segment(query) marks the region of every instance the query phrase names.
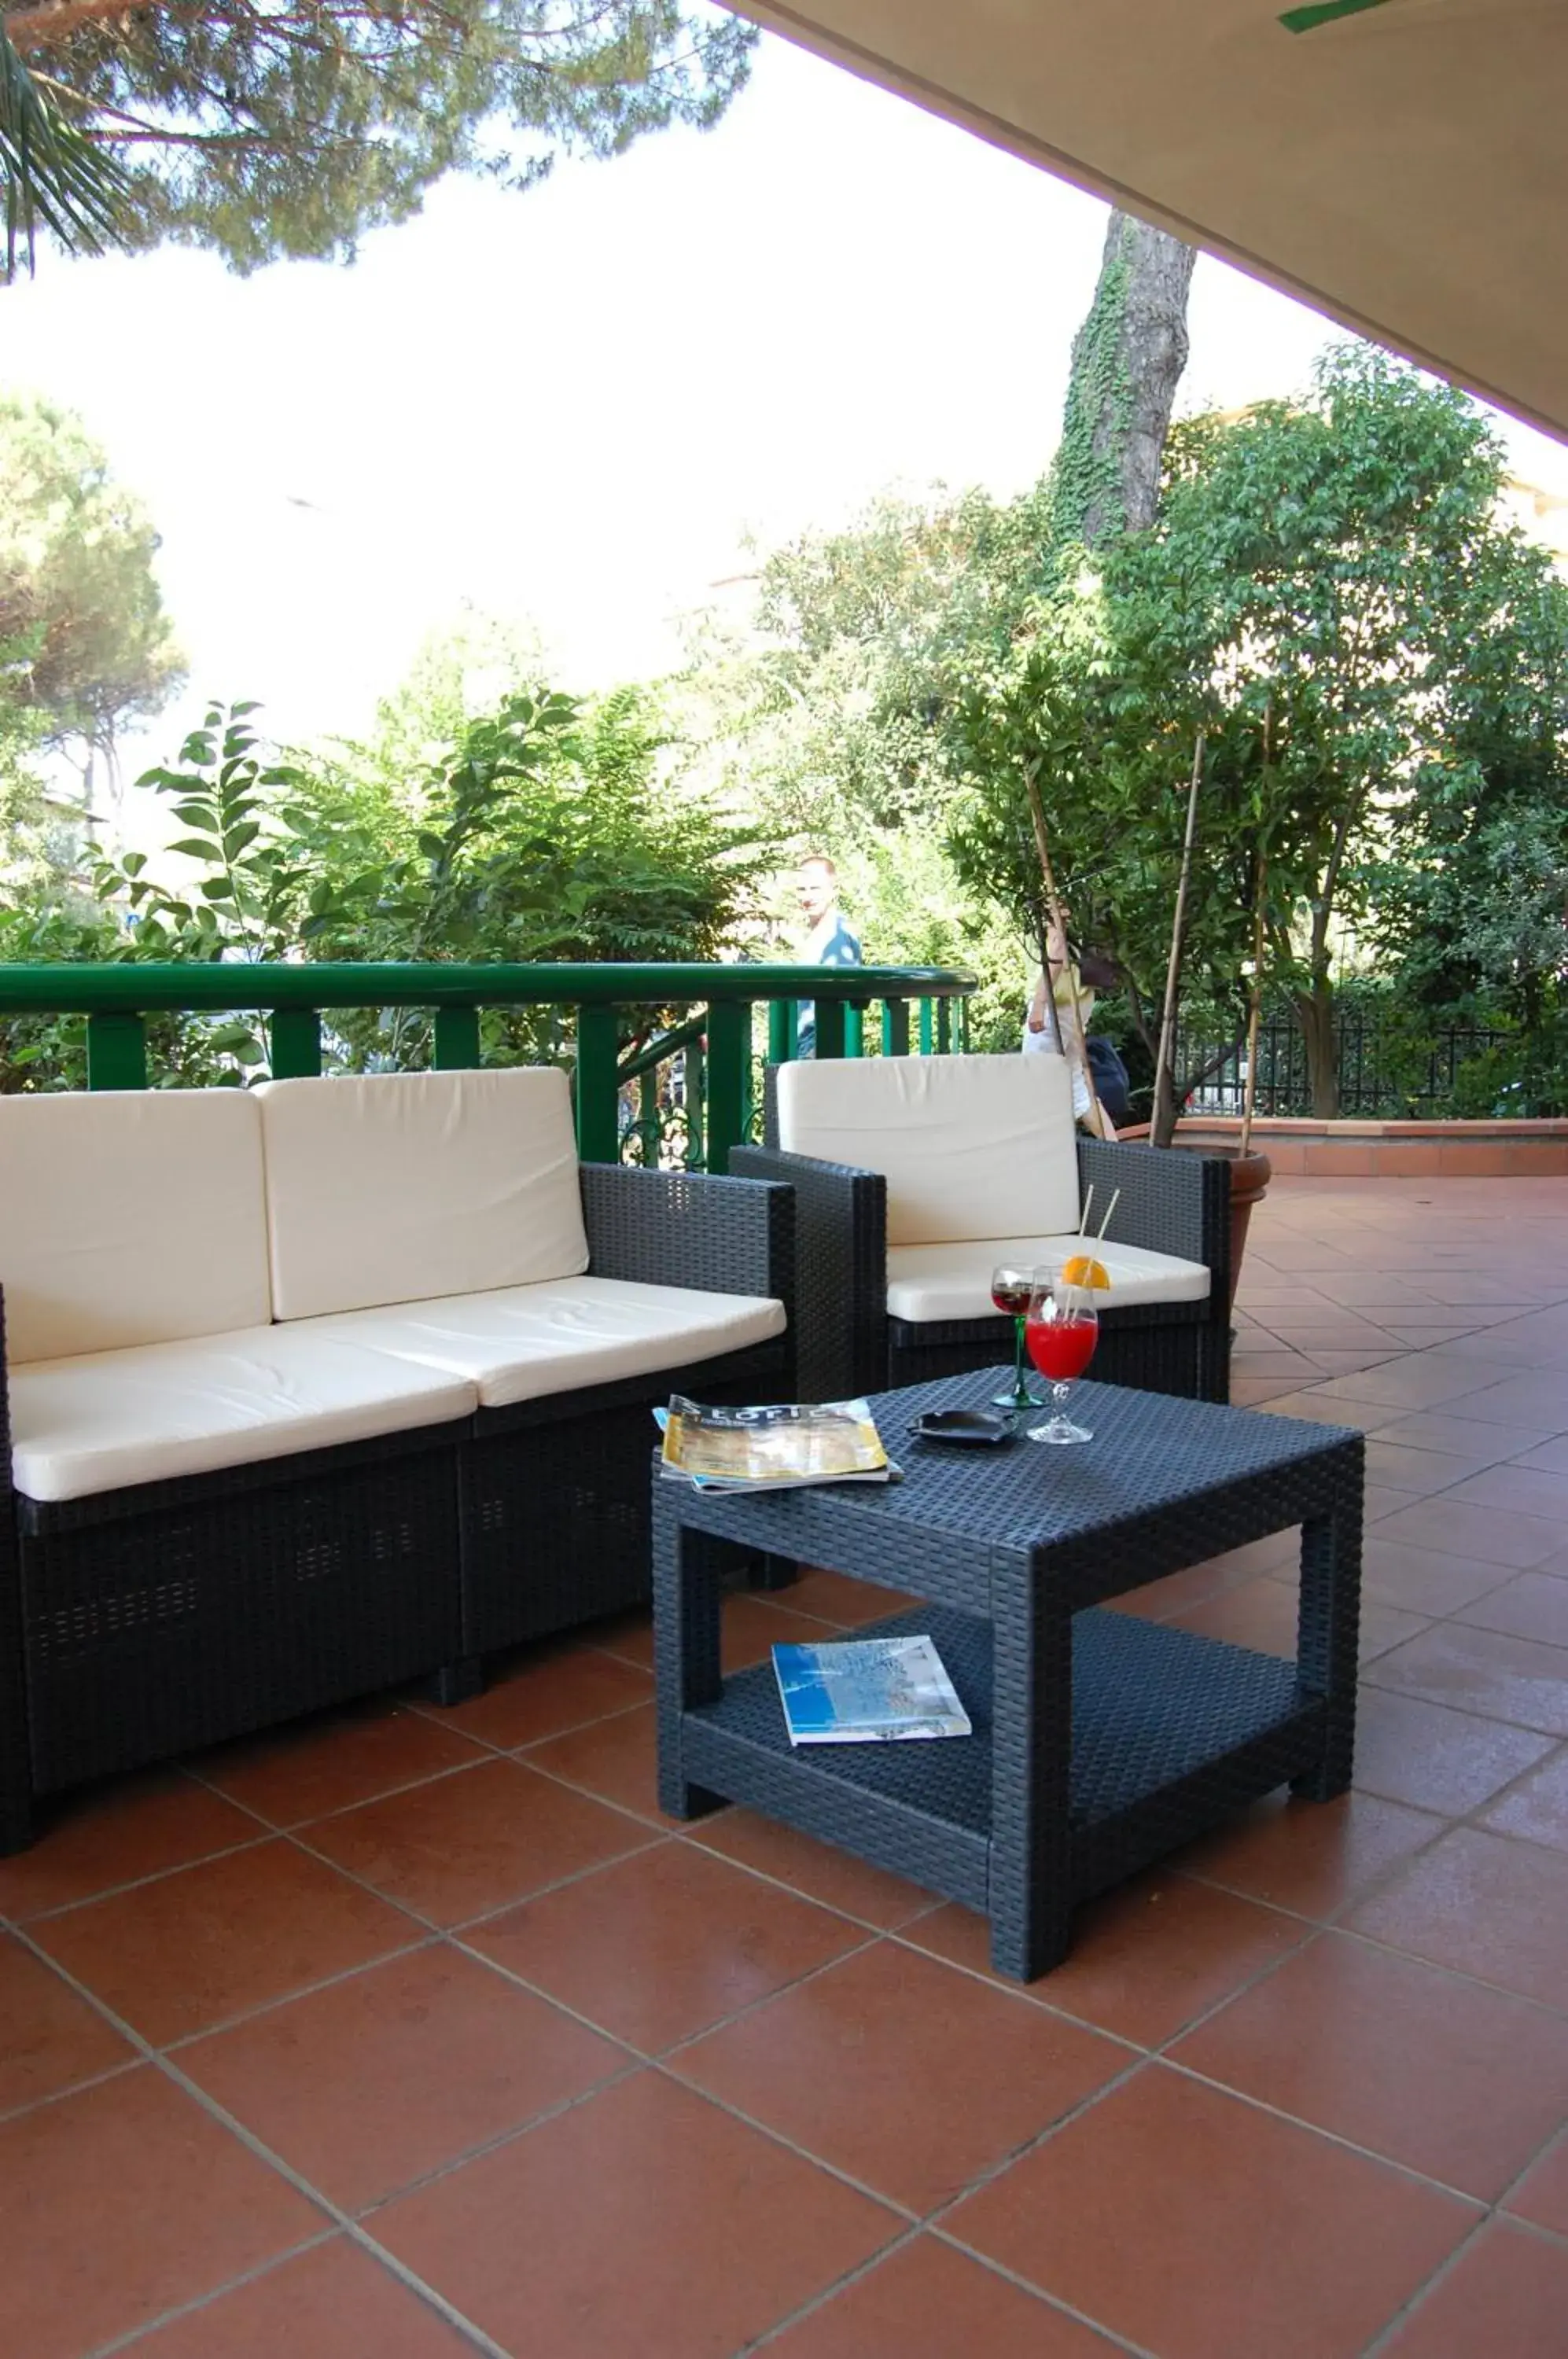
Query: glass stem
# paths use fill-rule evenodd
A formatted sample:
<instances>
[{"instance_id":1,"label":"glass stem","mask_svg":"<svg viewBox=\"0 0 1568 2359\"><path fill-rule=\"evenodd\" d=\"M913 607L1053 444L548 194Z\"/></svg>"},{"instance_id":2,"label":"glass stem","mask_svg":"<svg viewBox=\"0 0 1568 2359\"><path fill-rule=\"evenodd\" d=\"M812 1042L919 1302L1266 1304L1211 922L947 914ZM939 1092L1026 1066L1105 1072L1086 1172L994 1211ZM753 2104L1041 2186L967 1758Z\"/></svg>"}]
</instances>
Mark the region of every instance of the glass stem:
<instances>
[{"instance_id":1,"label":"glass stem","mask_svg":"<svg viewBox=\"0 0 1568 2359\"><path fill-rule=\"evenodd\" d=\"M1023 1316L1015 1316L1015 1405L1031 1405L1025 1383L1023 1370L1026 1321Z\"/></svg>"}]
</instances>

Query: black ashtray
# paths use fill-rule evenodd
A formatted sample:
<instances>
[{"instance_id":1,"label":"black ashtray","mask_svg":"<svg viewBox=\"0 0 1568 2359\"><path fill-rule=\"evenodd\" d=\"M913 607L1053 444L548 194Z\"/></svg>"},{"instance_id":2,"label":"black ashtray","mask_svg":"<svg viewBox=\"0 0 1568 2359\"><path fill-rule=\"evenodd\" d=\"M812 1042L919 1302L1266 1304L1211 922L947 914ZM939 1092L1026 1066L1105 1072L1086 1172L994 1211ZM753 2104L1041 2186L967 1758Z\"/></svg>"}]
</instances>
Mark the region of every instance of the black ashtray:
<instances>
[{"instance_id":1,"label":"black ashtray","mask_svg":"<svg viewBox=\"0 0 1568 2359\"><path fill-rule=\"evenodd\" d=\"M1014 1426L1010 1416L995 1410L955 1408L927 1413L915 1421L910 1430L919 1438L930 1440L994 1446L1014 1440Z\"/></svg>"}]
</instances>

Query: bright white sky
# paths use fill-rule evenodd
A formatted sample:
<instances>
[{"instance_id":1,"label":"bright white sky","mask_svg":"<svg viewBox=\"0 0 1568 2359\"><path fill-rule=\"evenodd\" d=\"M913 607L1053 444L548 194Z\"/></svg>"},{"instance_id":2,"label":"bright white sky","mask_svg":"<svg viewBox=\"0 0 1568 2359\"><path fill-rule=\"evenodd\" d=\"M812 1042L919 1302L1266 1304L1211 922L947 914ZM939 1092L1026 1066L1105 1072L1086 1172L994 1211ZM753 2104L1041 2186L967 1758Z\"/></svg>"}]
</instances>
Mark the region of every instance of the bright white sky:
<instances>
[{"instance_id":1,"label":"bright white sky","mask_svg":"<svg viewBox=\"0 0 1568 2359\"><path fill-rule=\"evenodd\" d=\"M362 729L427 636L472 608L535 625L572 690L659 671L678 657L677 619L752 563L744 548L845 520L881 486L983 484L1005 494L1039 474L1055 440L1072 337L1092 295L1106 215L1098 202L779 41L767 40L748 90L713 134L663 134L613 164L567 167L527 196L455 179L436 190L421 220L368 239L354 267L284 264L242 282L209 255L179 252L73 266L47 255L37 280L0 295L0 375L77 408L157 520L166 595L191 664L191 696L263 699L268 730L291 740ZM1183 407L1229 406L1296 389L1329 331L1316 316L1205 258L1195 275ZM1568 491L1568 451L1510 427L1521 473ZM125 751L129 771L176 749L189 703Z\"/></svg>"}]
</instances>

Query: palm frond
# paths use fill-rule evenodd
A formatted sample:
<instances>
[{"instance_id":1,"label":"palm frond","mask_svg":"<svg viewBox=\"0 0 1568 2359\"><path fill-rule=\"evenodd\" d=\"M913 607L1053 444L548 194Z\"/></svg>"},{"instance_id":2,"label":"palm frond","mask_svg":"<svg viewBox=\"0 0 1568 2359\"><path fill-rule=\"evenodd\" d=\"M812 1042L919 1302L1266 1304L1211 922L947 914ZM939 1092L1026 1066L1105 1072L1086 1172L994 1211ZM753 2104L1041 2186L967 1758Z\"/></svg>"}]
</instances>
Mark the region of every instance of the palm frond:
<instances>
[{"instance_id":1,"label":"palm frond","mask_svg":"<svg viewBox=\"0 0 1568 2359\"><path fill-rule=\"evenodd\" d=\"M35 232L41 224L68 253L96 254L119 242L117 209L128 180L117 159L90 140L36 80L9 39L0 29L0 180L3 184L5 224L4 279L13 277L19 246L33 267Z\"/></svg>"}]
</instances>

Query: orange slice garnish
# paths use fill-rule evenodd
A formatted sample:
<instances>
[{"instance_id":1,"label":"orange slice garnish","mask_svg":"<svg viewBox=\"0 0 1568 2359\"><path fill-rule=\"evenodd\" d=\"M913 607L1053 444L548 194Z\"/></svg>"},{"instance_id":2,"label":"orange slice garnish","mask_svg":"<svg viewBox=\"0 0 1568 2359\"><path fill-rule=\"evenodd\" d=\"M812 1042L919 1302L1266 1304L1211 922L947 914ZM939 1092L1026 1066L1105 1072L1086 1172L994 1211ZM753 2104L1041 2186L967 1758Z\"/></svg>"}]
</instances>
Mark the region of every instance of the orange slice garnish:
<instances>
[{"instance_id":1,"label":"orange slice garnish","mask_svg":"<svg viewBox=\"0 0 1568 2359\"><path fill-rule=\"evenodd\" d=\"M1062 1280L1065 1286L1093 1290L1110 1290L1111 1283L1107 1271L1100 1261L1086 1255L1078 1255L1069 1258L1064 1264L1062 1272Z\"/></svg>"}]
</instances>

